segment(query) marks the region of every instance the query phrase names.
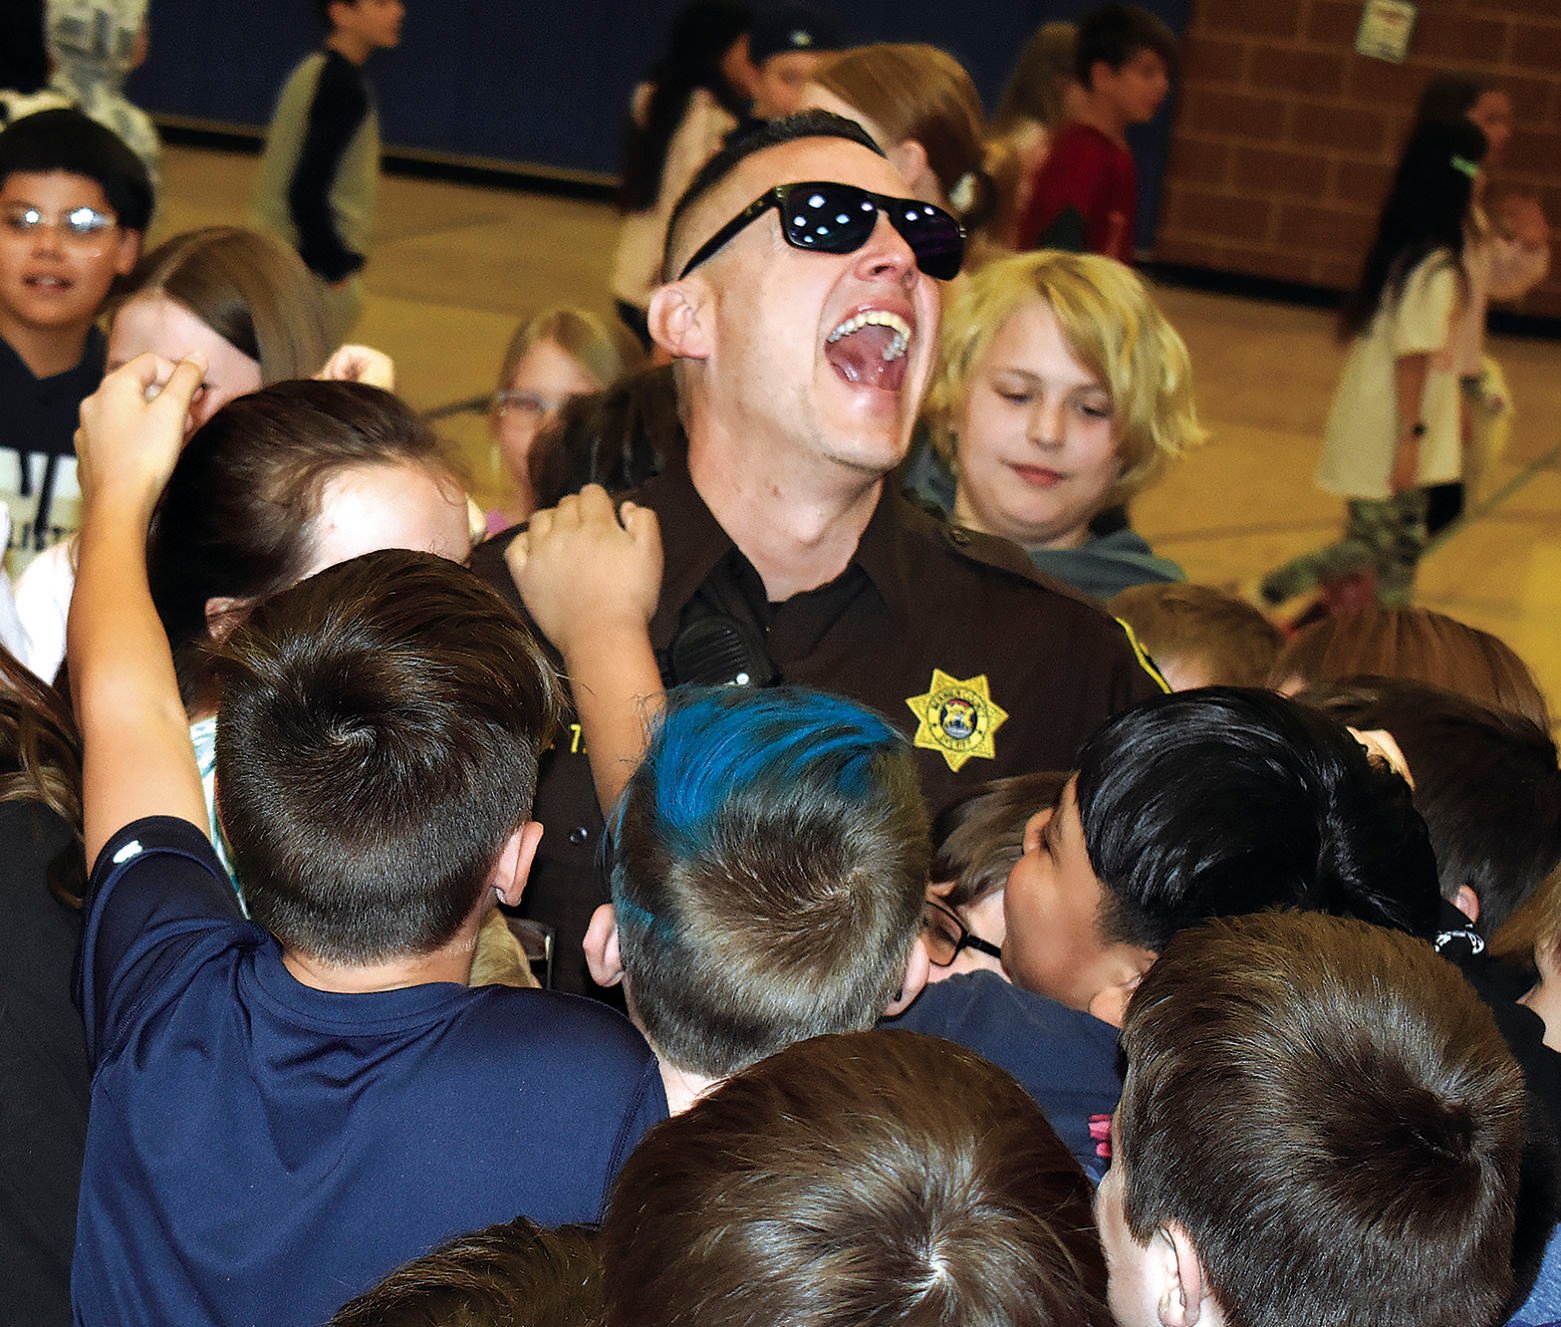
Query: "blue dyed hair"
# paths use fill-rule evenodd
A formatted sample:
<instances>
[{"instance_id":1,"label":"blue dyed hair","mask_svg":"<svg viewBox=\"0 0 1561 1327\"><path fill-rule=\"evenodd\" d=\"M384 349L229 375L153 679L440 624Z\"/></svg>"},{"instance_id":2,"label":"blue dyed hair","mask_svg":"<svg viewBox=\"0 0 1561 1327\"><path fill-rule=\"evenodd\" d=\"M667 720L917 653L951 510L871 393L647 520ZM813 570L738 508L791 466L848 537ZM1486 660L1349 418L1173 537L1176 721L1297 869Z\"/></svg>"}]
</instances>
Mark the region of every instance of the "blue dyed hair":
<instances>
[{"instance_id":1,"label":"blue dyed hair","mask_svg":"<svg viewBox=\"0 0 1561 1327\"><path fill-rule=\"evenodd\" d=\"M669 694L667 709L612 818L607 851L622 954L633 1009L657 1049L681 1069L723 1077L799 1039L871 1026L898 988L920 918L929 850L926 818L909 745L881 716L849 700L800 687L767 689L685 689Z\"/></svg>"}]
</instances>

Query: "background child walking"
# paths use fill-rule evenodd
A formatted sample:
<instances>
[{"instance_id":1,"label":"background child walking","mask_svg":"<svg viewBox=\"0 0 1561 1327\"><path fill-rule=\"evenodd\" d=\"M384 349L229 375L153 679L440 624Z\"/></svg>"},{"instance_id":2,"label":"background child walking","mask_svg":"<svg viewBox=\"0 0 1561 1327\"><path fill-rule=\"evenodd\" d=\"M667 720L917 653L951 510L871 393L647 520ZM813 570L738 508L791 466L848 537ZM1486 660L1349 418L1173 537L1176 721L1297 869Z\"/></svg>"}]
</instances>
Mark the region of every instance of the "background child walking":
<instances>
[{"instance_id":1,"label":"background child walking","mask_svg":"<svg viewBox=\"0 0 1561 1327\"><path fill-rule=\"evenodd\" d=\"M326 289L334 338L343 340L361 314L363 299L360 276L371 234L379 171L380 142L377 109L362 67L375 51L397 46L404 9L400 0L320 0L329 31L324 50L308 56L290 76L281 93L268 135L251 210L253 224L291 243Z\"/></svg>"},{"instance_id":2,"label":"background child walking","mask_svg":"<svg viewBox=\"0 0 1561 1327\"><path fill-rule=\"evenodd\" d=\"M1373 570L1377 602L1390 607L1407 605L1426 538L1427 487L1455 481L1461 473L1459 386L1449 347L1450 328L1469 287L1462 260L1470 205L1487 142L1479 129L1469 122L1421 122L1406 144L1358 285L1342 309L1340 330L1351 346L1330 411L1316 483L1348 499L1348 520L1343 539L1274 569L1262 582L1261 595L1271 606L1347 575Z\"/></svg>"}]
</instances>

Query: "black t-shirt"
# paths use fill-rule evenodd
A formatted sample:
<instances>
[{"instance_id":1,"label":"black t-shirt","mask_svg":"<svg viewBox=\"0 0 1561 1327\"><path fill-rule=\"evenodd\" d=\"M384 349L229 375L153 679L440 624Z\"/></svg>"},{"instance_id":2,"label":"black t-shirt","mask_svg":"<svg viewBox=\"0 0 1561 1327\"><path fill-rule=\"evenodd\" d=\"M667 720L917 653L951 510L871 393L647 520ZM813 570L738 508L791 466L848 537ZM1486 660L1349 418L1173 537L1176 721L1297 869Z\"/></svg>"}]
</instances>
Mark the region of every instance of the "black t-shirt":
<instances>
[{"instance_id":1,"label":"black t-shirt","mask_svg":"<svg viewBox=\"0 0 1561 1327\"><path fill-rule=\"evenodd\" d=\"M75 367L50 377L38 379L9 343L0 337L0 447L10 454L0 458L0 469L13 513L12 545L41 549L63 532L50 525L50 510L61 465L74 465L74 438L81 401L98 388L104 372L107 343L95 326L89 330L82 357Z\"/></svg>"},{"instance_id":2,"label":"black t-shirt","mask_svg":"<svg viewBox=\"0 0 1561 1327\"><path fill-rule=\"evenodd\" d=\"M662 591L649 633L666 682L728 680L700 672L695 664L737 657L755 682L782 681L839 693L875 708L913 741L924 796L934 812L980 782L1013 774L1072 767L1079 746L1105 718L1161 690L1121 626L1096 605L1040 575L1020 549L1008 542L945 526L907 502L889 483L849 565L834 582L779 603L768 603L760 577L704 503L679 460L634 495L658 514L665 556ZM557 929L556 983L560 989L597 994L579 955L590 913L608 897L597 861L602 824L579 725L572 723L544 761L534 814L547 828L521 909ZM521 603L502 557L510 531L479 547L472 564L518 607ZM710 632L712 622L720 633L697 648L690 635Z\"/></svg>"},{"instance_id":3,"label":"black t-shirt","mask_svg":"<svg viewBox=\"0 0 1561 1327\"><path fill-rule=\"evenodd\" d=\"M35 1327L70 1323L69 1275L88 1110L89 1080L82 1021L71 999L71 973L81 929L80 913L60 902L47 887L48 864L70 847L73 837L66 824L40 804L0 801L0 937L4 938L0 961L0 1261L6 1287L0 1294L0 1324Z\"/></svg>"}]
</instances>

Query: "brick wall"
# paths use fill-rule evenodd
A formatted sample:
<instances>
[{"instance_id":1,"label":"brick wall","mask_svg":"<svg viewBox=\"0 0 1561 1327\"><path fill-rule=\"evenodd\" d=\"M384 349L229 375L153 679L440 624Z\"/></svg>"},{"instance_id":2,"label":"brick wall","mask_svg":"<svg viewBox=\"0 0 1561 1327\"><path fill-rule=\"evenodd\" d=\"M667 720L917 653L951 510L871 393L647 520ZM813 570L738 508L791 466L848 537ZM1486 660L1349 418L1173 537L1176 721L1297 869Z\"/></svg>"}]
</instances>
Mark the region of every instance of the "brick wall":
<instances>
[{"instance_id":1,"label":"brick wall","mask_svg":"<svg viewBox=\"0 0 1561 1327\"><path fill-rule=\"evenodd\" d=\"M1352 47L1364 0L1194 0L1184 46L1181 85L1154 256L1161 261L1339 289L1352 287L1419 91L1432 71L1465 68L1494 76L1516 104L1516 131L1492 186L1535 194L1561 239L1561 0L1422 0L1406 63L1396 65L1356 55ZM1516 306L1526 313L1561 316L1561 275L1554 275Z\"/></svg>"}]
</instances>

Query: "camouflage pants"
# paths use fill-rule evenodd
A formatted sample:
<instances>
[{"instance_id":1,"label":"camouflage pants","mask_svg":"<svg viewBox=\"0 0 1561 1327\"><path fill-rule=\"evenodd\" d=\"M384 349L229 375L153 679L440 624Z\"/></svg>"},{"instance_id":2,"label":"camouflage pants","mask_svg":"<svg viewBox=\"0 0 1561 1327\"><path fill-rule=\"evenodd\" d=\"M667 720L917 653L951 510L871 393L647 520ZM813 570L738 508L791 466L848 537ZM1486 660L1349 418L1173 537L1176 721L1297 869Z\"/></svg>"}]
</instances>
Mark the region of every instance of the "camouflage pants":
<instances>
[{"instance_id":1,"label":"camouflage pants","mask_svg":"<svg viewBox=\"0 0 1561 1327\"><path fill-rule=\"evenodd\" d=\"M1324 584L1371 569L1375 571L1377 602L1384 607L1405 607L1411 600L1415 572L1426 543L1426 489L1416 487L1387 500L1349 500L1345 536L1333 544L1301 556L1267 574L1261 585L1264 596L1273 604L1315 590Z\"/></svg>"}]
</instances>

